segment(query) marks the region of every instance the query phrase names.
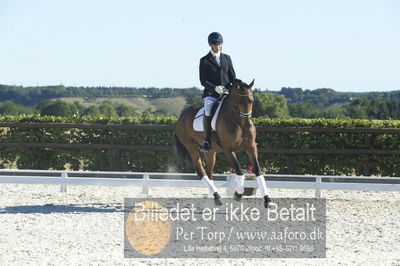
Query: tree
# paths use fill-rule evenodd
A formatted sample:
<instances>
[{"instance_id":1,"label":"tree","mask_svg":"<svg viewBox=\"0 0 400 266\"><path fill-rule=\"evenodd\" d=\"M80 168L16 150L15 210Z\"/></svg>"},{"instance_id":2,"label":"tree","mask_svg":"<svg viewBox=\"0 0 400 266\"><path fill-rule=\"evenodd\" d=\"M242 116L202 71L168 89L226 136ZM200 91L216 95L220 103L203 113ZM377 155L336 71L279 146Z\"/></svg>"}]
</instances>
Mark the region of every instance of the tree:
<instances>
[{"instance_id":1,"label":"tree","mask_svg":"<svg viewBox=\"0 0 400 266\"><path fill-rule=\"evenodd\" d=\"M346 111L348 116L352 118L377 119L400 119L399 104L396 100L388 100L381 98L375 98L371 99L365 98L357 98L349 104L345 106Z\"/></svg>"},{"instance_id":2,"label":"tree","mask_svg":"<svg viewBox=\"0 0 400 266\"><path fill-rule=\"evenodd\" d=\"M56 116L61 116L68 117L76 115L79 115L79 112L76 106L73 104L68 103L63 101L57 100L57 101L53 103L48 105L45 107L40 111L41 115Z\"/></svg>"},{"instance_id":3,"label":"tree","mask_svg":"<svg viewBox=\"0 0 400 266\"><path fill-rule=\"evenodd\" d=\"M51 100L44 100L40 102L35 106L36 109L40 111L45 108L53 104L55 102Z\"/></svg>"},{"instance_id":4,"label":"tree","mask_svg":"<svg viewBox=\"0 0 400 266\"><path fill-rule=\"evenodd\" d=\"M289 112L287 104L287 101L285 97L281 95L277 96L269 93L254 93L253 114L256 117L282 118L289 118Z\"/></svg>"},{"instance_id":5,"label":"tree","mask_svg":"<svg viewBox=\"0 0 400 266\"><path fill-rule=\"evenodd\" d=\"M89 116L100 116L101 114L99 107L95 105L92 105L88 107L83 113L84 115Z\"/></svg>"},{"instance_id":6,"label":"tree","mask_svg":"<svg viewBox=\"0 0 400 266\"><path fill-rule=\"evenodd\" d=\"M101 114L107 117L116 117L118 116L116 111L114 107L113 106L110 101L103 101L99 107Z\"/></svg>"},{"instance_id":7,"label":"tree","mask_svg":"<svg viewBox=\"0 0 400 266\"><path fill-rule=\"evenodd\" d=\"M78 111L80 115L84 113L85 109L86 109L85 106L84 106L80 103L78 101L74 101L73 104L78 110Z\"/></svg>"},{"instance_id":8,"label":"tree","mask_svg":"<svg viewBox=\"0 0 400 266\"><path fill-rule=\"evenodd\" d=\"M17 105L9 101L6 101L0 105L0 114L18 115L19 114L19 110L17 106Z\"/></svg>"},{"instance_id":9,"label":"tree","mask_svg":"<svg viewBox=\"0 0 400 266\"><path fill-rule=\"evenodd\" d=\"M363 119L367 119L368 117L368 110L369 100L364 98L359 98L357 99L356 99L352 102L344 107L346 111L346 114L351 118Z\"/></svg>"},{"instance_id":10,"label":"tree","mask_svg":"<svg viewBox=\"0 0 400 266\"><path fill-rule=\"evenodd\" d=\"M181 97L176 97L174 98L160 98L156 99L151 102L155 108L155 114L170 114L178 116L180 114L186 103L186 102L185 98Z\"/></svg>"},{"instance_id":11,"label":"tree","mask_svg":"<svg viewBox=\"0 0 400 266\"><path fill-rule=\"evenodd\" d=\"M122 104L118 106L116 111L117 111L118 116L123 117L128 117L135 116L139 115L139 111L135 108L129 105L125 104Z\"/></svg>"},{"instance_id":12,"label":"tree","mask_svg":"<svg viewBox=\"0 0 400 266\"><path fill-rule=\"evenodd\" d=\"M200 92L197 90L190 90L192 91L188 91L186 97L185 96L186 101L186 105L185 107L189 106L202 102L201 92Z\"/></svg>"},{"instance_id":13,"label":"tree","mask_svg":"<svg viewBox=\"0 0 400 266\"><path fill-rule=\"evenodd\" d=\"M320 117L320 109L317 108L314 104L307 102L303 102L301 103L293 104L289 104L289 109L290 115L291 117L302 118L313 118Z\"/></svg>"},{"instance_id":14,"label":"tree","mask_svg":"<svg viewBox=\"0 0 400 266\"><path fill-rule=\"evenodd\" d=\"M300 88L288 88L284 87L282 88L281 89L280 94L284 95L287 100L291 103L296 103L302 100L304 96L304 93L302 89Z\"/></svg>"},{"instance_id":15,"label":"tree","mask_svg":"<svg viewBox=\"0 0 400 266\"><path fill-rule=\"evenodd\" d=\"M0 114L3 115L7 114L10 115L30 114L32 114L36 112L31 108L19 105L14 103L10 101L7 101L0 104Z\"/></svg>"}]
</instances>

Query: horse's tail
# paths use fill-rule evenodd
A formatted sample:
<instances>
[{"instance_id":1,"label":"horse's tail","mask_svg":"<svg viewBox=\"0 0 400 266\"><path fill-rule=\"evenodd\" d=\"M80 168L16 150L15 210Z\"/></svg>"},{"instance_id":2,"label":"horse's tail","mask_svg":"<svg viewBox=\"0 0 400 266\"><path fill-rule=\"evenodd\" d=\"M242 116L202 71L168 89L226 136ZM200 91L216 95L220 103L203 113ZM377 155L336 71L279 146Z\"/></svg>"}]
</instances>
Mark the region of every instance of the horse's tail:
<instances>
[{"instance_id":1,"label":"horse's tail","mask_svg":"<svg viewBox=\"0 0 400 266\"><path fill-rule=\"evenodd\" d=\"M174 151L180 163L181 162L182 162L187 165L191 165L191 158L186 148L181 142L175 133L175 138Z\"/></svg>"}]
</instances>

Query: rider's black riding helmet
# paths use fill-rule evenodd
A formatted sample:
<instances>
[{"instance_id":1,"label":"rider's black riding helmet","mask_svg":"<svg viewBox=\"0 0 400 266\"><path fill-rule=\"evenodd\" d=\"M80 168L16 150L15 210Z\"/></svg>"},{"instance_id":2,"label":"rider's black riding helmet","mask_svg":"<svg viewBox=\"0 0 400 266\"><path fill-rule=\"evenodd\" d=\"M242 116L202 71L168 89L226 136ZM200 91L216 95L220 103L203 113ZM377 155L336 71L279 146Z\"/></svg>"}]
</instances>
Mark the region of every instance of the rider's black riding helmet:
<instances>
[{"instance_id":1,"label":"rider's black riding helmet","mask_svg":"<svg viewBox=\"0 0 400 266\"><path fill-rule=\"evenodd\" d=\"M221 34L217 32L211 32L213 33L209 34L208 39L208 43L211 44L217 45L222 44L223 44L223 39Z\"/></svg>"}]
</instances>

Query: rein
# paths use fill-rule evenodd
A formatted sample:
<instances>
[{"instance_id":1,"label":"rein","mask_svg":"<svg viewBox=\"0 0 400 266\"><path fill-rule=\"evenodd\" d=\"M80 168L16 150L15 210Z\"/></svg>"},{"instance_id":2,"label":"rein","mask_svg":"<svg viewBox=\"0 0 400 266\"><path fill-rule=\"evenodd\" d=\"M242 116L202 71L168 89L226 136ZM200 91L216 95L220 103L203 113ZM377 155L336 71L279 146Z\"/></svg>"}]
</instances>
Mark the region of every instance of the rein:
<instances>
[{"instance_id":1,"label":"rein","mask_svg":"<svg viewBox=\"0 0 400 266\"><path fill-rule=\"evenodd\" d=\"M235 94L241 96L248 96L251 94L249 93L245 94L241 94L235 91L232 92Z\"/></svg>"}]
</instances>

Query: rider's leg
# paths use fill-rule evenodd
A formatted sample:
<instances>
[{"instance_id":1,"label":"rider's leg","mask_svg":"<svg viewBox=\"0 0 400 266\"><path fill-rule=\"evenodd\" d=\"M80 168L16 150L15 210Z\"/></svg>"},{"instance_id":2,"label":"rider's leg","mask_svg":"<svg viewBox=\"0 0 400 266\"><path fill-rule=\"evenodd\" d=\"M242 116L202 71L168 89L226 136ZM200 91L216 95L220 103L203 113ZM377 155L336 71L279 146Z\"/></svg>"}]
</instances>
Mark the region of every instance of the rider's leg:
<instances>
[{"instance_id":1,"label":"rider's leg","mask_svg":"<svg viewBox=\"0 0 400 266\"><path fill-rule=\"evenodd\" d=\"M204 104L205 110L203 119L204 135L204 140L200 149L201 152L208 152L211 148L211 111L212 107L217 101L217 99L209 96L204 99Z\"/></svg>"},{"instance_id":2,"label":"rider's leg","mask_svg":"<svg viewBox=\"0 0 400 266\"><path fill-rule=\"evenodd\" d=\"M204 115L203 119L204 135L204 140L200 149L201 152L208 152L211 148L211 117L209 116Z\"/></svg>"}]
</instances>

